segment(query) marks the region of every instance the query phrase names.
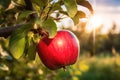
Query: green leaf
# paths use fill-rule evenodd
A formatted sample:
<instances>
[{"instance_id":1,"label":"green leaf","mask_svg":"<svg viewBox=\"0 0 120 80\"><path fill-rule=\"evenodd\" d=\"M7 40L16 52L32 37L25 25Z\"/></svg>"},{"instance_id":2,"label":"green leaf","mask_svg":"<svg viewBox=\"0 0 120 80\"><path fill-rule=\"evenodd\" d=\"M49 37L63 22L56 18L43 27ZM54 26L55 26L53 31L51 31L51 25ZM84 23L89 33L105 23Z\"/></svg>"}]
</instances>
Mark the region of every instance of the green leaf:
<instances>
[{"instance_id":1,"label":"green leaf","mask_svg":"<svg viewBox=\"0 0 120 80\"><path fill-rule=\"evenodd\" d=\"M44 21L43 26L46 30L46 32L47 30L49 34L49 38L52 38L56 35L57 29L56 23L51 19L47 19L49 20Z\"/></svg>"},{"instance_id":2,"label":"green leaf","mask_svg":"<svg viewBox=\"0 0 120 80\"><path fill-rule=\"evenodd\" d=\"M76 0L77 4L85 7L89 9L91 11L92 15L94 11L92 5L88 2L90 1L84 0Z\"/></svg>"},{"instance_id":3,"label":"green leaf","mask_svg":"<svg viewBox=\"0 0 120 80\"><path fill-rule=\"evenodd\" d=\"M10 38L9 45L9 47L10 51L14 58L18 59L23 55L25 47L26 41L26 37L27 33L30 28L29 27L31 26L26 27L26 26L23 27L22 25L22 27L13 32Z\"/></svg>"},{"instance_id":4,"label":"green leaf","mask_svg":"<svg viewBox=\"0 0 120 80\"><path fill-rule=\"evenodd\" d=\"M30 15L36 12L33 11L25 11L21 12L21 14L19 16L19 18L20 20L28 18L29 16Z\"/></svg>"},{"instance_id":5,"label":"green leaf","mask_svg":"<svg viewBox=\"0 0 120 80\"><path fill-rule=\"evenodd\" d=\"M0 0L0 10L3 9L9 8L8 7L11 2L11 0Z\"/></svg>"},{"instance_id":6,"label":"green leaf","mask_svg":"<svg viewBox=\"0 0 120 80\"><path fill-rule=\"evenodd\" d=\"M53 4L51 12L52 11L53 13L53 11L58 10L62 10L60 3L59 2L54 4Z\"/></svg>"},{"instance_id":7,"label":"green leaf","mask_svg":"<svg viewBox=\"0 0 120 80\"><path fill-rule=\"evenodd\" d=\"M73 18L77 12L77 5L76 0L63 0L64 3L67 9L68 15Z\"/></svg>"},{"instance_id":8,"label":"green leaf","mask_svg":"<svg viewBox=\"0 0 120 80\"><path fill-rule=\"evenodd\" d=\"M4 71L8 71L9 69L10 68L6 65L2 63L0 65L0 70Z\"/></svg>"},{"instance_id":9,"label":"green leaf","mask_svg":"<svg viewBox=\"0 0 120 80\"><path fill-rule=\"evenodd\" d=\"M36 4L41 7L45 6L46 2L46 0L30 0L35 4Z\"/></svg>"},{"instance_id":10,"label":"green leaf","mask_svg":"<svg viewBox=\"0 0 120 80\"><path fill-rule=\"evenodd\" d=\"M73 21L75 25L79 23L79 19L81 18L85 18L86 16L86 14L84 12L80 11L78 11L76 15L75 14L74 18L72 18Z\"/></svg>"},{"instance_id":11,"label":"green leaf","mask_svg":"<svg viewBox=\"0 0 120 80\"><path fill-rule=\"evenodd\" d=\"M12 54L14 58L19 59L23 54L25 46L26 40L25 42L25 37L22 35L18 34L13 36L12 36L10 40L10 46L9 44L10 51Z\"/></svg>"},{"instance_id":12,"label":"green leaf","mask_svg":"<svg viewBox=\"0 0 120 80\"><path fill-rule=\"evenodd\" d=\"M25 1L23 0L12 0L15 4L16 5L21 5L19 4L25 5Z\"/></svg>"},{"instance_id":13,"label":"green leaf","mask_svg":"<svg viewBox=\"0 0 120 80\"><path fill-rule=\"evenodd\" d=\"M27 46L28 44L27 48L28 46L27 51L27 56L29 60L35 60L36 54L37 44L34 42L32 37L28 37Z\"/></svg>"}]
</instances>

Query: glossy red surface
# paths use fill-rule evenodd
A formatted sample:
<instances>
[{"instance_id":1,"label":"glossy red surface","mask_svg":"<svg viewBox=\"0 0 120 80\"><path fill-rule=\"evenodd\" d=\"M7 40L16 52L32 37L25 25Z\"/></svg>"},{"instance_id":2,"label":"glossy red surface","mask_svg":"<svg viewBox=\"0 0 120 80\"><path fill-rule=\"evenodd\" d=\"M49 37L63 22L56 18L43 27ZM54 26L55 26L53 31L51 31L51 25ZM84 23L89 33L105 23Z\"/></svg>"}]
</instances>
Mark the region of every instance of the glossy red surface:
<instances>
[{"instance_id":1,"label":"glossy red surface","mask_svg":"<svg viewBox=\"0 0 120 80\"><path fill-rule=\"evenodd\" d=\"M41 59L41 60L46 67L48 67L48 68L53 70L58 69L65 66L74 64L76 61L78 57L79 49L79 44L77 39L75 35L71 32L67 30L60 30L62 31L58 31L56 35L53 39L50 39L46 37L40 40L39 44L38 45L38 52Z\"/></svg>"}]
</instances>

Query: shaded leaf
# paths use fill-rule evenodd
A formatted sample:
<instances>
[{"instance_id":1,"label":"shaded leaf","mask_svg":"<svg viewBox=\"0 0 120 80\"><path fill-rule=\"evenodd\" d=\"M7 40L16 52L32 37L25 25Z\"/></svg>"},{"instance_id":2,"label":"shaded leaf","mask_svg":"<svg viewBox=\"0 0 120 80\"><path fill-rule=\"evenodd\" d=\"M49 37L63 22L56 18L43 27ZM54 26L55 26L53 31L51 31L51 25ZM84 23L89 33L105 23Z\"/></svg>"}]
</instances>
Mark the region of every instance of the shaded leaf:
<instances>
[{"instance_id":1,"label":"shaded leaf","mask_svg":"<svg viewBox=\"0 0 120 80\"><path fill-rule=\"evenodd\" d=\"M39 9L41 9L40 6L36 5L38 4L33 4L34 11L35 11L39 13L40 13L41 10Z\"/></svg>"},{"instance_id":2,"label":"shaded leaf","mask_svg":"<svg viewBox=\"0 0 120 80\"><path fill-rule=\"evenodd\" d=\"M85 18L86 16L86 14L84 12L80 11L78 11L76 15L75 14L74 18L72 18L73 21L75 25L79 23L79 19L81 18Z\"/></svg>"},{"instance_id":3,"label":"shaded leaf","mask_svg":"<svg viewBox=\"0 0 120 80\"><path fill-rule=\"evenodd\" d=\"M20 14L19 18L20 20L30 17L28 16L32 14L36 12L32 11L24 11Z\"/></svg>"},{"instance_id":4,"label":"shaded leaf","mask_svg":"<svg viewBox=\"0 0 120 80\"><path fill-rule=\"evenodd\" d=\"M56 35L57 29L56 23L51 19L46 20L43 24L43 27L47 30L49 34L49 38L52 38Z\"/></svg>"},{"instance_id":5,"label":"shaded leaf","mask_svg":"<svg viewBox=\"0 0 120 80\"><path fill-rule=\"evenodd\" d=\"M25 36L18 34L19 35L15 35L11 37L10 42L10 46L9 44L10 51L12 54L14 58L19 59L23 54L25 46L26 41L25 40Z\"/></svg>"},{"instance_id":6,"label":"shaded leaf","mask_svg":"<svg viewBox=\"0 0 120 80\"><path fill-rule=\"evenodd\" d=\"M30 0L35 4L36 4L41 7L45 6L46 2L46 0Z\"/></svg>"},{"instance_id":7,"label":"shaded leaf","mask_svg":"<svg viewBox=\"0 0 120 80\"><path fill-rule=\"evenodd\" d=\"M28 28L29 26L28 27L24 26L25 27L22 27L13 32L10 38L9 45L9 47L10 51L14 58L18 59L23 55L25 47L26 41L26 37L27 33L30 28Z\"/></svg>"},{"instance_id":8,"label":"shaded leaf","mask_svg":"<svg viewBox=\"0 0 120 80\"><path fill-rule=\"evenodd\" d=\"M58 10L62 10L60 3L59 2L54 4L53 4L51 12L52 11L53 13L53 11Z\"/></svg>"},{"instance_id":9,"label":"shaded leaf","mask_svg":"<svg viewBox=\"0 0 120 80\"><path fill-rule=\"evenodd\" d=\"M88 2L90 1L84 0L76 0L77 4L85 7L89 9L91 11L92 15L94 11L92 5Z\"/></svg>"},{"instance_id":10,"label":"shaded leaf","mask_svg":"<svg viewBox=\"0 0 120 80\"><path fill-rule=\"evenodd\" d=\"M1 63L0 66L0 70L7 71L9 70L9 67L6 65Z\"/></svg>"},{"instance_id":11,"label":"shaded leaf","mask_svg":"<svg viewBox=\"0 0 120 80\"><path fill-rule=\"evenodd\" d=\"M8 7L11 2L11 0L0 0L0 10L3 9L9 8Z\"/></svg>"},{"instance_id":12,"label":"shaded leaf","mask_svg":"<svg viewBox=\"0 0 120 80\"><path fill-rule=\"evenodd\" d=\"M25 5L25 1L23 0L11 0L13 1L15 5L20 5L21 4Z\"/></svg>"},{"instance_id":13,"label":"shaded leaf","mask_svg":"<svg viewBox=\"0 0 120 80\"><path fill-rule=\"evenodd\" d=\"M0 26L3 22L4 24L4 20L0 20Z\"/></svg>"},{"instance_id":14,"label":"shaded leaf","mask_svg":"<svg viewBox=\"0 0 120 80\"><path fill-rule=\"evenodd\" d=\"M74 17L77 12L77 5L75 1L76 0L63 0L64 3L67 9L68 14L70 17Z\"/></svg>"},{"instance_id":15,"label":"shaded leaf","mask_svg":"<svg viewBox=\"0 0 120 80\"><path fill-rule=\"evenodd\" d=\"M35 43L34 42L32 37L28 37L27 46L27 56L29 60L35 60L36 52L37 44Z\"/></svg>"}]
</instances>

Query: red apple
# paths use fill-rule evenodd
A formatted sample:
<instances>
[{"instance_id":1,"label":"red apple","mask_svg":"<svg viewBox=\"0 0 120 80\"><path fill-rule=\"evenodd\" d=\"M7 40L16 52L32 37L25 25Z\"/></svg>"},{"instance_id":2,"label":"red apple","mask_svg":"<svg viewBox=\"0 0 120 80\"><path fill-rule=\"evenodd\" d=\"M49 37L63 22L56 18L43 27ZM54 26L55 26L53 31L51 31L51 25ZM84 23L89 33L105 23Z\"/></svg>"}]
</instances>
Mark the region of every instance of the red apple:
<instances>
[{"instance_id":1,"label":"red apple","mask_svg":"<svg viewBox=\"0 0 120 80\"><path fill-rule=\"evenodd\" d=\"M67 30L62 30L58 31L55 37L51 39L47 37L42 38L39 42L38 47L38 53L40 57L41 60L46 67L52 70L55 70L63 67L64 68L66 66L74 64L77 60L79 51L79 43L77 37L71 32Z\"/></svg>"}]
</instances>

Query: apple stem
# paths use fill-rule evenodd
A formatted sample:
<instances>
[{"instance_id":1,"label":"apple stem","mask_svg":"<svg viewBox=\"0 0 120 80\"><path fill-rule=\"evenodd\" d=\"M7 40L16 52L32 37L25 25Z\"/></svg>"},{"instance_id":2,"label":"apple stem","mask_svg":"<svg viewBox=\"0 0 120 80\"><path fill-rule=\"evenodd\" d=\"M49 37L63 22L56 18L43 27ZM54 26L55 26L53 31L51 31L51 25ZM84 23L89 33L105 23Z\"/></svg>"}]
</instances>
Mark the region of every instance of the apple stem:
<instances>
[{"instance_id":1,"label":"apple stem","mask_svg":"<svg viewBox=\"0 0 120 80\"><path fill-rule=\"evenodd\" d=\"M41 31L40 29L40 35L44 37L49 37L49 33L47 31L42 29Z\"/></svg>"},{"instance_id":2,"label":"apple stem","mask_svg":"<svg viewBox=\"0 0 120 80\"><path fill-rule=\"evenodd\" d=\"M66 72L66 68L67 67L63 66L64 71Z\"/></svg>"}]
</instances>

